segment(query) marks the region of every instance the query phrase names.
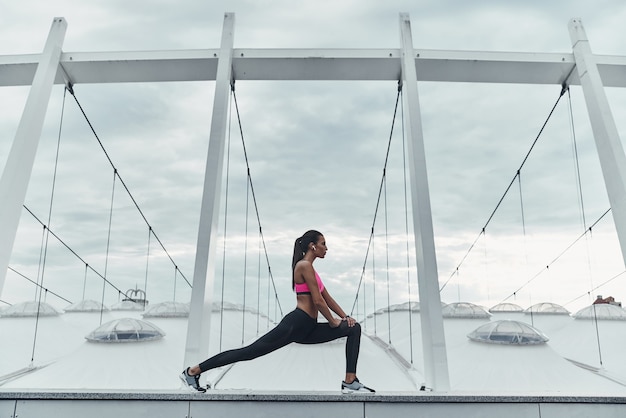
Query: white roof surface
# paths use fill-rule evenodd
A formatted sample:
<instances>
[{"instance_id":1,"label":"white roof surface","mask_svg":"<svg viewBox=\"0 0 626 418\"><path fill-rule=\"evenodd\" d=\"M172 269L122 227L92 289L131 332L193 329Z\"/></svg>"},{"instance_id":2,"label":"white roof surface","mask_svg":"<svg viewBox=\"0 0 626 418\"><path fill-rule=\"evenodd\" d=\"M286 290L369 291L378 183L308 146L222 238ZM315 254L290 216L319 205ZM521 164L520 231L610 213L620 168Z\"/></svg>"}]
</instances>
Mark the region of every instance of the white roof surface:
<instances>
[{"instance_id":1,"label":"white roof surface","mask_svg":"<svg viewBox=\"0 0 626 418\"><path fill-rule=\"evenodd\" d=\"M595 321L574 319L568 315L530 315L519 312L496 313L490 318L444 318L451 388L455 392L598 394L607 395L626 395L626 366L622 359L626 338L626 321L599 320L596 334ZM138 311L111 311L102 313L102 323L128 317L150 322L163 331L166 336L156 341L117 344L88 342L84 337L100 325L100 313L65 313L59 316L39 318L34 359L31 367L35 318L0 317L0 336L10 336L11 344L3 344L0 360L0 390L122 390L135 391L158 390L181 390L178 374L182 371L187 318L142 318ZM344 338L335 342L318 345L291 345L258 359L207 372L203 376L218 390L242 389L272 391L337 391L344 374ZM392 309L370 317L362 323L365 330L359 359L358 374L361 380L378 391L411 392L418 390L423 381L420 312ZM550 338L546 344L523 346L481 343L472 341L466 336L483 324L504 319L528 323ZM249 342L257 338L257 314L235 310L231 308L223 312L222 350L241 346L243 317L245 317L244 339ZM213 312L210 353L220 352L220 312ZM273 325L264 317L259 317L259 332L263 333ZM602 365L599 361L597 334L601 339Z\"/></svg>"}]
</instances>

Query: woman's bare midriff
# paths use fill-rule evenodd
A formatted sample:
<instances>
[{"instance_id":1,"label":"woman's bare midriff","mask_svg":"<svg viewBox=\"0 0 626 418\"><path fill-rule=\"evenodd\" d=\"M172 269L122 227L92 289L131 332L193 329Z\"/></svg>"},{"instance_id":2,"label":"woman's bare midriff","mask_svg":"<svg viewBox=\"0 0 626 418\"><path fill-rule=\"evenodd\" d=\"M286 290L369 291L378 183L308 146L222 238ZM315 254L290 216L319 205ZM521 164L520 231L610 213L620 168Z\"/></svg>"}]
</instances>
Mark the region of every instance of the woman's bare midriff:
<instances>
[{"instance_id":1,"label":"woman's bare midriff","mask_svg":"<svg viewBox=\"0 0 626 418\"><path fill-rule=\"evenodd\" d=\"M312 318L317 319L318 315L318 310L314 303L311 295L305 294L297 295L297 307L305 312Z\"/></svg>"}]
</instances>

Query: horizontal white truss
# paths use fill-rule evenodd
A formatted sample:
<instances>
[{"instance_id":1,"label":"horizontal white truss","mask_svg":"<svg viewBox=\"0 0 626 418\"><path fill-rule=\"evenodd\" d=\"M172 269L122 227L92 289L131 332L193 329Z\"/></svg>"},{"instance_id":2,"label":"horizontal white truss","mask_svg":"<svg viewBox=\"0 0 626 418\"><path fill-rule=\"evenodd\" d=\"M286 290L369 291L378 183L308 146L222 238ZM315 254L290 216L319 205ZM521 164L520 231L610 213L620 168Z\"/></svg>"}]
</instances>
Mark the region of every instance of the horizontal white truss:
<instances>
[{"instance_id":1,"label":"horizontal white truss","mask_svg":"<svg viewBox=\"0 0 626 418\"><path fill-rule=\"evenodd\" d=\"M401 72L401 49L234 49L232 53L233 77L237 80L399 80ZM560 84L580 85L573 53L531 53L431 50L414 49L418 81L548 84ZM72 84L95 83L190 81L215 81L220 48L197 50L165 51L94 52L63 52L55 84L63 84L67 80ZM30 86L41 54L0 56L0 86ZM626 56L594 55L604 87L626 87Z\"/></svg>"}]
</instances>

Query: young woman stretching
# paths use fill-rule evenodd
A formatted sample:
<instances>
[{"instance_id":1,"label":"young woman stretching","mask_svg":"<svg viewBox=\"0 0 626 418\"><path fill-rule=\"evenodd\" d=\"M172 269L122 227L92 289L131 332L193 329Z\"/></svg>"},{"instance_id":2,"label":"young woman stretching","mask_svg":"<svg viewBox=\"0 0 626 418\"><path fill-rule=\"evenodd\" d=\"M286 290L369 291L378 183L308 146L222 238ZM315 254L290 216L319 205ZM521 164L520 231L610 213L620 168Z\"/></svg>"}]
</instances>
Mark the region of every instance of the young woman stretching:
<instances>
[{"instance_id":1,"label":"young woman stretching","mask_svg":"<svg viewBox=\"0 0 626 418\"><path fill-rule=\"evenodd\" d=\"M295 310L286 315L275 328L248 346L219 353L197 365L185 369L180 376L183 382L196 390L204 392L205 390L199 383L200 374L208 370L241 361L251 360L272 352L293 342L304 344L315 344L327 342L346 336L346 369L345 380L340 384L343 393L360 392L375 392L358 381L356 370L360 345L361 329L359 324L352 318L348 316L331 296L313 266L313 262L318 258L324 258L327 251L326 243L323 235L319 232L311 230L295 241L292 265L292 286L297 296L297 305ZM318 312L322 314L329 322L317 323ZM334 317L332 311L340 317Z\"/></svg>"}]
</instances>

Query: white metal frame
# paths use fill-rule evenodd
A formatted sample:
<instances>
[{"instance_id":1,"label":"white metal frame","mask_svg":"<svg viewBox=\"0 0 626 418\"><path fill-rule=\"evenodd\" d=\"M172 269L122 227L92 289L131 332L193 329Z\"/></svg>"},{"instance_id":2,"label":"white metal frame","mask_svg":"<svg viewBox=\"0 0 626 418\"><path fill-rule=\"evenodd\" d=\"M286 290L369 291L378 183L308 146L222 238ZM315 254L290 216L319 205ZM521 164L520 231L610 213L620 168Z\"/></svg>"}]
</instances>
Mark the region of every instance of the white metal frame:
<instances>
[{"instance_id":1,"label":"white metal frame","mask_svg":"<svg viewBox=\"0 0 626 418\"><path fill-rule=\"evenodd\" d=\"M579 19L572 19L569 24L569 28L577 72L583 91L587 106L594 138L599 157L610 204L623 258L626 264L626 210L626 157L612 113L604 90L602 77L596 64L596 58L592 53L585 31Z\"/></svg>"},{"instance_id":2,"label":"white metal frame","mask_svg":"<svg viewBox=\"0 0 626 418\"><path fill-rule=\"evenodd\" d=\"M43 52L39 58L39 62L31 82L31 88L15 136L0 182L0 297L2 294L8 265L12 251L33 166L54 81L58 71L67 24L63 18L54 18Z\"/></svg>"},{"instance_id":3,"label":"white metal frame","mask_svg":"<svg viewBox=\"0 0 626 418\"><path fill-rule=\"evenodd\" d=\"M427 169L417 84L417 75L411 31L409 14L400 14L400 29L402 48L402 79L406 112L406 132L413 217L420 310L425 381L429 388L436 388L441 391L449 390L449 379L437 266Z\"/></svg>"},{"instance_id":4,"label":"white metal frame","mask_svg":"<svg viewBox=\"0 0 626 418\"><path fill-rule=\"evenodd\" d=\"M232 71L232 52L234 37L234 14L228 12L224 18L222 38L216 77L216 82L208 150L205 171L205 175L194 268L193 286L187 332L187 339L185 351L185 365L195 364L208 353L210 332L213 288L215 268L208 268L214 265L217 232L218 227L226 131L228 116L228 108Z\"/></svg>"},{"instance_id":5,"label":"white metal frame","mask_svg":"<svg viewBox=\"0 0 626 418\"><path fill-rule=\"evenodd\" d=\"M220 49L201 50L62 53L62 45L67 25L63 17L54 19L42 54L0 56L0 86L31 85L30 91L0 183L0 297L3 289L8 265L52 87L57 84L184 81L215 80L216 84L197 245L185 359L185 365L196 363L208 353L218 214L220 202L229 89L232 80L403 80L408 116L407 133L412 201L421 312L426 386L439 392L450 389L441 311L432 219L417 86L418 81L474 82L582 85L591 121L623 256L626 264L626 159L603 87L626 87L626 56L605 56L593 55L580 20L574 18L569 25L574 52L561 54L550 53L472 52L413 49L409 15L400 13L401 49L233 49L234 29L234 14L228 12L225 16Z\"/></svg>"}]
</instances>

